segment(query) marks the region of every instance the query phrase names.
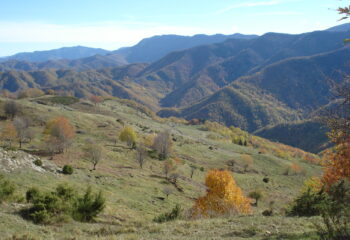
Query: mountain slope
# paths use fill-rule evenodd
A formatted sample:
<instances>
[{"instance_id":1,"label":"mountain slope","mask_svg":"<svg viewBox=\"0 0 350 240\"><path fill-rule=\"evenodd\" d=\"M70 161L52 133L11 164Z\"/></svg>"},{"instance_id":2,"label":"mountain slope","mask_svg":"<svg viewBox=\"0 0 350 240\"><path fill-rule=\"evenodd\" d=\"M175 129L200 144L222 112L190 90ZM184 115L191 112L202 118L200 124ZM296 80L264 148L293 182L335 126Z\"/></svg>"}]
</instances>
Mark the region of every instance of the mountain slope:
<instances>
[{"instance_id":1,"label":"mountain slope","mask_svg":"<svg viewBox=\"0 0 350 240\"><path fill-rule=\"evenodd\" d=\"M226 35L219 34L213 35L206 35L202 34L200 35L188 36L170 35L166 35L156 36L149 38L144 39L134 46L132 47L125 47L115 51L114 52L124 57L127 61L131 63L142 62L146 62L150 63L156 61L160 59L171 52L176 51L182 50L190 48L201 45L213 44L214 43L222 42L230 38L237 39L251 39L257 37L256 35L244 35L240 34Z\"/></svg>"},{"instance_id":2,"label":"mountain slope","mask_svg":"<svg viewBox=\"0 0 350 240\"><path fill-rule=\"evenodd\" d=\"M162 116L169 116L173 115L186 118L186 119L199 118L208 119L224 123L229 126L233 125L249 131L254 131L267 125L307 118L308 114L312 111L330 102L332 82L328 79L338 82L343 81L350 72L350 48L343 48L343 49L328 53L307 57L292 58L267 66L261 71L249 76L242 77L231 84L231 87L226 87L210 96L200 102L188 107L175 111L163 110L158 113Z\"/></svg>"},{"instance_id":3,"label":"mountain slope","mask_svg":"<svg viewBox=\"0 0 350 240\"><path fill-rule=\"evenodd\" d=\"M313 120L306 120L308 121L303 121L286 123L282 123L274 126L270 126L260 129L253 134L270 140L275 142L279 142L288 145L302 149L309 152L318 153L325 149L330 147L331 145L327 136L328 129L321 123Z\"/></svg>"},{"instance_id":4,"label":"mountain slope","mask_svg":"<svg viewBox=\"0 0 350 240\"><path fill-rule=\"evenodd\" d=\"M166 95L160 104L164 107L181 107L188 106L211 94L242 76L252 74L259 71L266 66L279 61L293 57L302 56L307 56L343 48L343 39L348 36L349 32L314 32L305 34L295 35L269 33L257 38L246 40L231 39L221 43L202 46L182 51L176 52L170 54L146 68L141 77L137 79L140 84L146 86L151 86Z\"/></svg>"},{"instance_id":5,"label":"mountain slope","mask_svg":"<svg viewBox=\"0 0 350 240\"><path fill-rule=\"evenodd\" d=\"M40 51L20 53L11 56L0 58L0 61L17 60L32 62L40 62L52 60L65 59L76 59L89 57L98 54L103 55L108 53L109 51L103 49L97 48L92 48L80 46L74 47L65 47L57 49L50 50L44 51Z\"/></svg>"},{"instance_id":6,"label":"mountain slope","mask_svg":"<svg viewBox=\"0 0 350 240\"><path fill-rule=\"evenodd\" d=\"M20 60L11 60L4 62L0 63L0 71L9 71L13 70L30 71L50 69L73 69L79 71L93 69L99 69L109 67L115 67L129 64L120 55L114 54L108 54L106 55L96 55L85 58L76 59L70 60L68 59L52 60L41 62L31 62Z\"/></svg>"}]
</instances>

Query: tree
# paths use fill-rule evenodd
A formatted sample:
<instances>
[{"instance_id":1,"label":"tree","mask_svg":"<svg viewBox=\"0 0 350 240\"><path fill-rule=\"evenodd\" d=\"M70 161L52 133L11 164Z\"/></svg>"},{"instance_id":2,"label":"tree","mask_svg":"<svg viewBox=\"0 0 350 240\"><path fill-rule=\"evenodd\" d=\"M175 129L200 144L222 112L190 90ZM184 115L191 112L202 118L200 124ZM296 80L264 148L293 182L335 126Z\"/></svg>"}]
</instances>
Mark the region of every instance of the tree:
<instances>
[{"instance_id":1,"label":"tree","mask_svg":"<svg viewBox=\"0 0 350 240\"><path fill-rule=\"evenodd\" d=\"M9 147L11 147L13 140L14 142L17 138L17 132L15 127L12 122L8 122L3 129L1 133L1 139L6 142L8 143Z\"/></svg>"},{"instance_id":2,"label":"tree","mask_svg":"<svg viewBox=\"0 0 350 240\"><path fill-rule=\"evenodd\" d=\"M250 155L244 154L245 155L241 155L243 156L241 157L244 162L244 171L247 172L249 168L250 169L252 167L253 163L253 159Z\"/></svg>"},{"instance_id":3,"label":"tree","mask_svg":"<svg viewBox=\"0 0 350 240\"><path fill-rule=\"evenodd\" d=\"M32 133L29 128L30 124L30 123L29 119L21 117L16 117L13 122L17 132L19 145L20 149L22 147L22 143L30 139L32 134Z\"/></svg>"},{"instance_id":4,"label":"tree","mask_svg":"<svg viewBox=\"0 0 350 240\"><path fill-rule=\"evenodd\" d=\"M191 164L190 167L190 177L192 180L195 170L197 170L197 167L196 166Z\"/></svg>"},{"instance_id":5,"label":"tree","mask_svg":"<svg viewBox=\"0 0 350 240\"><path fill-rule=\"evenodd\" d=\"M258 206L258 201L263 198L263 194L260 190L256 190L251 192L250 192L248 196L253 199L255 199L255 201L254 205L257 206Z\"/></svg>"},{"instance_id":6,"label":"tree","mask_svg":"<svg viewBox=\"0 0 350 240\"><path fill-rule=\"evenodd\" d=\"M45 95L45 94L42 90L35 88L29 88L24 90L23 90L18 93L18 99L29 98L34 98L39 97Z\"/></svg>"},{"instance_id":7,"label":"tree","mask_svg":"<svg viewBox=\"0 0 350 240\"><path fill-rule=\"evenodd\" d=\"M171 187L167 186L163 188L163 193L166 195L167 199L169 195L173 193L173 189Z\"/></svg>"},{"instance_id":8,"label":"tree","mask_svg":"<svg viewBox=\"0 0 350 240\"><path fill-rule=\"evenodd\" d=\"M174 171L176 168L175 163L171 160L170 159L165 161L164 160L163 171L164 173L166 178L168 178L170 172Z\"/></svg>"},{"instance_id":9,"label":"tree","mask_svg":"<svg viewBox=\"0 0 350 240\"><path fill-rule=\"evenodd\" d=\"M7 117L8 116L12 121L16 115L17 113L18 115L19 110L19 108L18 104L14 101L6 101L4 107L4 111Z\"/></svg>"},{"instance_id":10,"label":"tree","mask_svg":"<svg viewBox=\"0 0 350 240\"><path fill-rule=\"evenodd\" d=\"M159 155L159 159L163 160L168 158L171 151L172 143L172 141L170 131L166 130L165 131L158 133L154 140L154 142L152 148L157 151L158 155Z\"/></svg>"},{"instance_id":11,"label":"tree","mask_svg":"<svg viewBox=\"0 0 350 240\"><path fill-rule=\"evenodd\" d=\"M136 149L136 160L142 170L144 164L146 160L147 153L146 149L142 146L138 146Z\"/></svg>"},{"instance_id":12,"label":"tree","mask_svg":"<svg viewBox=\"0 0 350 240\"><path fill-rule=\"evenodd\" d=\"M89 99L95 106L102 102L103 98L100 96L92 95L92 97L91 95Z\"/></svg>"},{"instance_id":13,"label":"tree","mask_svg":"<svg viewBox=\"0 0 350 240\"><path fill-rule=\"evenodd\" d=\"M134 130L131 126L127 126L126 125L120 134L119 139L124 142L126 142L128 146L134 148L136 144L137 136L136 132Z\"/></svg>"},{"instance_id":14,"label":"tree","mask_svg":"<svg viewBox=\"0 0 350 240\"><path fill-rule=\"evenodd\" d=\"M93 170L96 170L96 166L101 160L103 156L103 148L101 145L94 143L96 144L88 144L86 148L86 153L89 160L93 165Z\"/></svg>"},{"instance_id":15,"label":"tree","mask_svg":"<svg viewBox=\"0 0 350 240\"><path fill-rule=\"evenodd\" d=\"M47 142L47 144L50 150L51 150L53 154L56 150L61 153L71 144L73 139L75 136L75 129L70 123L68 119L64 117L57 117L47 122L44 132L48 137Z\"/></svg>"},{"instance_id":16,"label":"tree","mask_svg":"<svg viewBox=\"0 0 350 240\"><path fill-rule=\"evenodd\" d=\"M250 199L245 197L242 191L236 184L232 176L229 171L216 170L212 170L208 172L206 177L205 184L207 187L207 194L204 196L197 199L193 208L192 217L206 217L237 213L247 214L251 213Z\"/></svg>"}]
</instances>

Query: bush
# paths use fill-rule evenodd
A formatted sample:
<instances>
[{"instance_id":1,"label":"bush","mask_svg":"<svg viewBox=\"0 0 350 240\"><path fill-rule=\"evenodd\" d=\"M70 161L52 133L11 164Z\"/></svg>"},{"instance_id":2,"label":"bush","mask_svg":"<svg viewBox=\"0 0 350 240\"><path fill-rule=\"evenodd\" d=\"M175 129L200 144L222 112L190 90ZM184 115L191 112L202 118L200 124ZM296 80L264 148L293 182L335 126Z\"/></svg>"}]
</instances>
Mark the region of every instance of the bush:
<instances>
[{"instance_id":1,"label":"bush","mask_svg":"<svg viewBox=\"0 0 350 240\"><path fill-rule=\"evenodd\" d=\"M9 181L5 179L1 174L0 177L0 203L7 200L12 197L15 191L15 185Z\"/></svg>"},{"instance_id":2,"label":"bush","mask_svg":"<svg viewBox=\"0 0 350 240\"><path fill-rule=\"evenodd\" d=\"M38 159L33 162L37 167L38 165L40 168L43 164L41 160L39 159Z\"/></svg>"},{"instance_id":3,"label":"bush","mask_svg":"<svg viewBox=\"0 0 350 240\"><path fill-rule=\"evenodd\" d=\"M63 169L62 170L63 174L70 175L72 175L74 171L73 167L70 165L64 165Z\"/></svg>"},{"instance_id":4,"label":"bush","mask_svg":"<svg viewBox=\"0 0 350 240\"><path fill-rule=\"evenodd\" d=\"M321 240L343 240L350 239L350 229L349 225L350 221L350 185L349 181L343 180L332 185L328 191L325 198L319 205L319 210L322 217L323 224L316 224L317 232Z\"/></svg>"},{"instance_id":5,"label":"bush","mask_svg":"<svg viewBox=\"0 0 350 240\"><path fill-rule=\"evenodd\" d=\"M313 191L310 187L295 199L288 212L287 215L292 216L304 216L306 217L317 216L321 214L319 206L325 199L326 198L326 194L323 189L317 192Z\"/></svg>"},{"instance_id":6,"label":"bush","mask_svg":"<svg viewBox=\"0 0 350 240\"><path fill-rule=\"evenodd\" d=\"M33 202L34 199L38 198L39 194L40 193L38 189L33 187L34 188L30 188L26 193L26 200L29 204L29 202Z\"/></svg>"},{"instance_id":7,"label":"bush","mask_svg":"<svg viewBox=\"0 0 350 240\"><path fill-rule=\"evenodd\" d=\"M98 194L92 194L91 188L89 187L86 191L83 197L78 198L75 203L74 206L74 211L73 215L74 219L83 222L89 222L93 221L96 216L105 208L105 200L100 191Z\"/></svg>"},{"instance_id":8,"label":"bush","mask_svg":"<svg viewBox=\"0 0 350 240\"><path fill-rule=\"evenodd\" d=\"M54 192L41 193L37 188L32 188L27 191L26 196L27 201L33 204L29 209L23 211L23 216L31 220L37 224L49 224L63 222L73 218L74 220L86 222L93 221L96 216L105 208L105 201L101 192L98 194L92 194L91 188L88 188L86 192L82 197L78 195L76 190L65 185L59 185Z\"/></svg>"},{"instance_id":9,"label":"bush","mask_svg":"<svg viewBox=\"0 0 350 240\"><path fill-rule=\"evenodd\" d=\"M180 206L180 205L177 204L172 210L171 212L162 214L155 218L154 217L154 222L161 223L175 220L179 218L182 210Z\"/></svg>"}]
</instances>

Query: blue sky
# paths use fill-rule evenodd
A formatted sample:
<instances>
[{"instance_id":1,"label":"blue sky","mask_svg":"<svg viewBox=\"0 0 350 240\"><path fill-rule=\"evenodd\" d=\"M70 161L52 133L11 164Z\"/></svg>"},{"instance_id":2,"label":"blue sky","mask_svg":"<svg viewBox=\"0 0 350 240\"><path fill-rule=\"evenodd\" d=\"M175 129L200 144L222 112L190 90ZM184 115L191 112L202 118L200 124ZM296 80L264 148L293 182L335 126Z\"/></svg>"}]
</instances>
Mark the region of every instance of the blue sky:
<instances>
[{"instance_id":1,"label":"blue sky","mask_svg":"<svg viewBox=\"0 0 350 240\"><path fill-rule=\"evenodd\" d=\"M1 3L0 26L0 56L5 56L19 52L50 49L59 47L81 45L109 49L113 50L123 46L130 46L135 44L143 38L155 35L168 34L193 35L201 33L210 34L220 33L227 34L239 33L252 34L260 34L272 32L299 33L324 29L339 24L337 20L341 17L335 12L337 7L346 5L349 1L331 0L146 0L9 0L5 0Z\"/></svg>"}]
</instances>

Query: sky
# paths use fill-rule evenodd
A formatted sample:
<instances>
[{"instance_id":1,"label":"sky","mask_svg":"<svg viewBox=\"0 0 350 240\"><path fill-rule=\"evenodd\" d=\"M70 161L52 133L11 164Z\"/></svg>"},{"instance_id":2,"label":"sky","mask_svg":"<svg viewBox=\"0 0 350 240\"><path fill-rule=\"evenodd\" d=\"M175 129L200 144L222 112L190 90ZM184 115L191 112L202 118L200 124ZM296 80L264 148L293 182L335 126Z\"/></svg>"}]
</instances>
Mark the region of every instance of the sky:
<instances>
[{"instance_id":1,"label":"sky","mask_svg":"<svg viewBox=\"0 0 350 240\"><path fill-rule=\"evenodd\" d=\"M52 49L61 47L78 45L115 50L121 47L131 46L148 37L165 34L191 35L198 34L214 34L218 33L227 34L239 33L248 34L263 34L267 32L299 33L325 29L346 22L338 22L340 17L336 11L337 7L347 5L350 1L332 0L1 0L0 27L0 56L6 56L21 52Z\"/></svg>"}]
</instances>

